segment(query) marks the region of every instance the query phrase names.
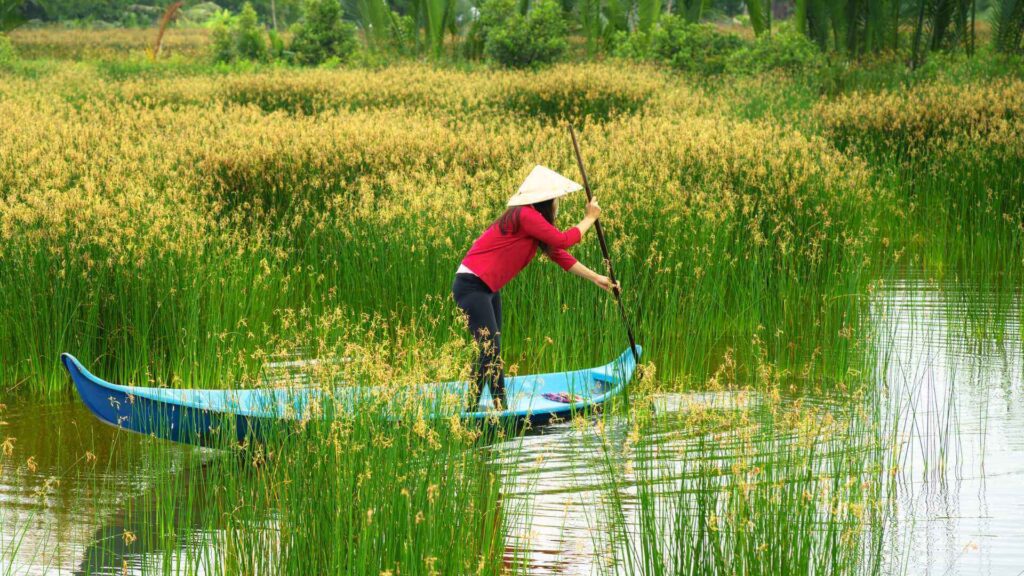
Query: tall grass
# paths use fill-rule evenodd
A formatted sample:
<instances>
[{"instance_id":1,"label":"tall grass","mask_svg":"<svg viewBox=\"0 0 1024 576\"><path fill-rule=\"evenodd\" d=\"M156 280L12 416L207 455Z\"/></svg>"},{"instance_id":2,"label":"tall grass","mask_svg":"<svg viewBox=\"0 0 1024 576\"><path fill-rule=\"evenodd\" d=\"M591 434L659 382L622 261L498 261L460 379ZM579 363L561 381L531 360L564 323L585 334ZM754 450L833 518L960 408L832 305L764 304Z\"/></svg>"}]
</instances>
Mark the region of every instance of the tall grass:
<instances>
[{"instance_id":1,"label":"tall grass","mask_svg":"<svg viewBox=\"0 0 1024 576\"><path fill-rule=\"evenodd\" d=\"M315 318L340 307L429 324L438 340L455 329L448 293L452 272L471 241L499 214L505 198L535 162L574 174L560 120L584 115L583 139L598 195L606 201L606 220L639 334L666 376L701 378L714 368L713 351L745 342L759 325L778 330L798 364L821 338L831 339L857 316L855 294L866 283L876 198L863 162L843 156L824 140L781 126L645 104L669 78L625 82L609 68L593 67L595 92L566 92L564 68L536 74L424 73L427 81L446 80L453 89L421 84L428 97L442 98L433 111L408 109L402 103L415 94L361 91L375 102L373 110L320 109L307 117L301 77L275 89L278 104L267 106L263 97L275 76L215 81L167 80L166 89L132 82L75 86L70 101L39 103L37 84L18 84L16 97L5 101L5 203L0 213L4 240L3 368L14 381L32 373L35 392L55 394L67 389L55 359L63 350L75 351L106 374L128 381L204 386L232 385L235 368L271 352L271 337L289 338L285 311L301 311ZM524 371L605 362L624 348L610 299L548 264L538 262L506 290L508 357ZM387 87L397 76L342 72L312 74L319 86L365 82ZM574 252L599 270L597 246L587 242ZM557 343L557 366L534 344L547 338ZM563 205L562 227L583 204L574 197ZM488 99L468 115L461 95ZM236 104L244 93L261 107Z\"/></svg>"},{"instance_id":2,"label":"tall grass","mask_svg":"<svg viewBox=\"0 0 1024 576\"><path fill-rule=\"evenodd\" d=\"M512 481L501 468L490 465L483 450L474 450L468 440L437 426L425 434L411 426L398 428L392 423L358 419L344 422L311 421L301 426L283 423L262 437L265 443L226 448L214 454L189 453L170 443L149 442L130 448L151 467L164 470L139 495L123 502L118 510L108 510L84 558L93 571L125 563L142 574L235 574L239 572L381 574L506 573L505 532L518 511L504 507L500 494L504 484ZM514 553L506 561L514 567Z\"/></svg>"},{"instance_id":3,"label":"tall grass","mask_svg":"<svg viewBox=\"0 0 1024 576\"><path fill-rule=\"evenodd\" d=\"M610 496L602 511L609 534L606 545L615 555L608 572L618 574L879 574L887 531L887 506L894 488L886 479L893 463L888 441L893 432L883 413L883 396L873 380L864 377L871 358L860 357L842 381L827 383L813 397L792 397L785 393L800 377L765 361L768 355L762 353L756 382L738 381L731 361L703 386L712 393L693 399L637 395L625 442L603 442Z\"/></svg>"}]
</instances>

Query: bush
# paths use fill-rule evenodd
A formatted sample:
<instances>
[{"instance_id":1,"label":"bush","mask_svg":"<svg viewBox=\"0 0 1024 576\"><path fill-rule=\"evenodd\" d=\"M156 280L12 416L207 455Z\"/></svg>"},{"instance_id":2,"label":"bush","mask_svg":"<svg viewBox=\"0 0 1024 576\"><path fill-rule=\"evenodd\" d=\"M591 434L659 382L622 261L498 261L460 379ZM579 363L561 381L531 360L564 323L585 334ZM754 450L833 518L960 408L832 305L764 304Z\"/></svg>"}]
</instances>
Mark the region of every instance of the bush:
<instances>
[{"instance_id":1,"label":"bush","mask_svg":"<svg viewBox=\"0 0 1024 576\"><path fill-rule=\"evenodd\" d=\"M237 51L240 58L249 60L262 61L266 60L269 53L263 27L259 23L258 15L250 2L246 2L236 19L235 36Z\"/></svg>"},{"instance_id":2,"label":"bush","mask_svg":"<svg viewBox=\"0 0 1024 576\"><path fill-rule=\"evenodd\" d=\"M10 40L6 35L0 33L0 68L6 67L12 65L17 61L18 57Z\"/></svg>"},{"instance_id":3,"label":"bush","mask_svg":"<svg viewBox=\"0 0 1024 576\"><path fill-rule=\"evenodd\" d=\"M612 53L615 57L639 60L645 60L652 57L651 48L651 38L650 34L638 31L631 33L624 31L617 31L612 38Z\"/></svg>"},{"instance_id":4,"label":"bush","mask_svg":"<svg viewBox=\"0 0 1024 576\"><path fill-rule=\"evenodd\" d=\"M303 20L293 27L293 37L291 49L300 64L314 65L321 64L331 59L346 62L357 47L356 26L342 20L342 9L338 0L307 0L304 9Z\"/></svg>"},{"instance_id":5,"label":"bush","mask_svg":"<svg viewBox=\"0 0 1024 576\"><path fill-rule=\"evenodd\" d=\"M712 25L690 23L675 15L663 15L653 30L651 37L651 53L656 57L666 62L676 69L704 74L715 74L723 72L730 57L748 45L745 41L735 35L719 33Z\"/></svg>"},{"instance_id":6,"label":"bush","mask_svg":"<svg viewBox=\"0 0 1024 576\"><path fill-rule=\"evenodd\" d=\"M486 55L504 66L514 68L524 68L550 63L558 59L567 50L566 25L560 4L554 0L539 0L533 3L525 16L516 10L514 1L504 0L489 0L481 8L481 21L488 20L484 49Z\"/></svg>"},{"instance_id":7,"label":"bush","mask_svg":"<svg viewBox=\"0 0 1024 576\"><path fill-rule=\"evenodd\" d=\"M228 11L224 10L216 15L209 23L211 30L211 51L212 57L215 62L230 62L236 60L236 51L231 31L232 17Z\"/></svg>"},{"instance_id":8,"label":"bush","mask_svg":"<svg viewBox=\"0 0 1024 576\"><path fill-rule=\"evenodd\" d=\"M490 32L503 24L509 15L517 11L517 4L515 0L484 0L477 16L470 24L461 48L466 57L476 59L484 56L486 40Z\"/></svg>"},{"instance_id":9,"label":"bush","mask_svg":"<svg viewBox=\"0 0 1024 576\"><path fill-rule=\"evenodd\" d=\"M269 51L263 28L259 23L258 16L251 4L246 2L238 16L232 16L226 11L221 13L212 23L212 50L214 60L220 62L232 62L240 60L267 61L269 56Z\"/></svg>"},{"instance_id":10,"label":"bush","mask_svg":"<svg viewBox=\"0 0 1024 576\"><path fill-rule=\"evenodd\" d=\"M729 58L727 65L729 72L754 74L774 70L783 70L789 72L816 71L824 65L824 57L817 45L804 35L794 31L788 31L769 36L764 35L756 39L753 44L738 51Z\"/></svg>"}]
</instances>

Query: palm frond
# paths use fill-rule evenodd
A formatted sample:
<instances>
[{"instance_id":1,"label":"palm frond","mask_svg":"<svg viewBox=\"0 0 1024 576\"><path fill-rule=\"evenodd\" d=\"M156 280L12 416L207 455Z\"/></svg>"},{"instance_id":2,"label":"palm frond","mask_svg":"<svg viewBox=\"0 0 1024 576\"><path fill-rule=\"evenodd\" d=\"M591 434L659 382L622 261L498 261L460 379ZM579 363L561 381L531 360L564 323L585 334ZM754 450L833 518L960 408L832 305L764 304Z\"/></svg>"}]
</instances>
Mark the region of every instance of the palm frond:
<instances>
[{"instance_id":1,"label":"palm frond","mask_svg":"<svg viewBox=\"0 0 1024 576\"><path fill-rule=\"evenodd\" d=\"M994 0L992 13L993 39L994 46L998 51L1006 53L1024 53L1024 0Z\"/></svg>"}]
</instances>

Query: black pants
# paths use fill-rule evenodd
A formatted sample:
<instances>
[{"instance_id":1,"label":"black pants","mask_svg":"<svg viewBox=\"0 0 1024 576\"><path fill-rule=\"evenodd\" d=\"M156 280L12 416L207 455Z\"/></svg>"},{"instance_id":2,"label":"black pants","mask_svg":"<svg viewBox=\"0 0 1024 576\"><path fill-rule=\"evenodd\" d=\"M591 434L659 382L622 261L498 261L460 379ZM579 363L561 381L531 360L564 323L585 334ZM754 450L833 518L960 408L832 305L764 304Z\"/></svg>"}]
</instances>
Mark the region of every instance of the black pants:
<instances>
[{"instance_id":1,"label":"black pants","mask_svg":"<svg viewBox=\"0 0 1024 576\"><path fill-rule=\"evenodd\" d=\"M470 330L480 349L480 354L474 371L475 389L472 393L469 408L476 411L484 385L489 387L492 398L501 400L503 408L508 406L505 396L503 367L500 356L500 336L502 319L500 291L494 292L478 277L472 274L460 273L455 275L452 291L456 303L468 316Z\"/></svg>"}]
</instances>

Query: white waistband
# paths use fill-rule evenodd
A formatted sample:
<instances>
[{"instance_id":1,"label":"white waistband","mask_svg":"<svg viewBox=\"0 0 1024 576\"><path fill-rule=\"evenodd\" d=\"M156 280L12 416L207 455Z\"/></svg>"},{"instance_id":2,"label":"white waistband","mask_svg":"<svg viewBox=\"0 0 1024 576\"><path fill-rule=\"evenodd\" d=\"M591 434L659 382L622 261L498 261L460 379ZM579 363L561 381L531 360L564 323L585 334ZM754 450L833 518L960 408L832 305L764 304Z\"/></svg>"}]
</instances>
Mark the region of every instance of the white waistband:
<instances>
[{"instance_id":1,"label":"white waistband","mask_svg":"<svg viewBox=\"0 0 1024 576\"><path fill-rule=\"evenodd\" d=\"M456 274L462 273L466 273L471 274L475 276L477 276L478 275L463 264L460 264L459 268L457 269Z\"/></svg>"}]
</instances>

